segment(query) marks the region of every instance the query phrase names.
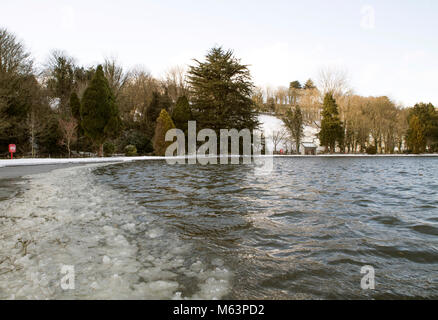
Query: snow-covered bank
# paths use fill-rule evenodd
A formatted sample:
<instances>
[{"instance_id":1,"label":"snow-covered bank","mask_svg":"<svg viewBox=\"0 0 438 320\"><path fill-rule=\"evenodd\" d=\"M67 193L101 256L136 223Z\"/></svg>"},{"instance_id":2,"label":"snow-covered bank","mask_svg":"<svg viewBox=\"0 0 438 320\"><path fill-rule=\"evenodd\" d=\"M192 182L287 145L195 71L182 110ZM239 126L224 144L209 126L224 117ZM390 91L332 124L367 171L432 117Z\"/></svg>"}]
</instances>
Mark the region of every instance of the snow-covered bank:
<instances>
[{"instance_id":1,"label":"snow-covered bank","mask_svg":"<svg viewBox=\"0 0 438 320\"><path fill-rule=\"evenodd\" d=\"M274 149L274 145L272 137L274 132L278 132L283 130L287 131L282 120L275 116L271 115L261 114L258 118L259 121L266 138L266 145L268 149L272 150ZM318 147L318 152L322 152L323 148L319 146L319 140L317 136L318 130L316 127L305 125L303 129L303 136L302 141L315 143ZM285 139L277 145L277 150L282 149L287 149L286 143Z\"/></svg>"},{"instance_id":2,"label":"snow-covered bank","mask_svg":"<svg viewBox=\"0 0 438 320\"><path fill-rule=\"evenodd\" d=\"M150 156L141 156L137 157L114 157L92 158L46 158L24 159L0 160L0 168L4 167L27 166L55 165L70 164L82 164L105 163L112 163L123 162L138 161L161 160L167 159L166 157ZM438 154L378 154L374 155L364 154L320 154L316 155L311 155L307 156L303 155L273 155L273 157L296 157L300 158L315 157L438 157ZM179 158L178 156L173 158Z\"/></svg>"},{"instance_id":3,"label":"snow-covered bank","mask_svg":"<svg viewBox=\"0 0 438 320\"><path fill-rule=\"evenodd\" d=\"M140 160L162 160L166 157L150 156L138 156L136 157L110 157L88 158L36 158L14 159L6 159L0 160L0 167L17 166L47 165L52 164L81 164L94 163L117 162L124 162Z\"/></svg>"}]
</instances>

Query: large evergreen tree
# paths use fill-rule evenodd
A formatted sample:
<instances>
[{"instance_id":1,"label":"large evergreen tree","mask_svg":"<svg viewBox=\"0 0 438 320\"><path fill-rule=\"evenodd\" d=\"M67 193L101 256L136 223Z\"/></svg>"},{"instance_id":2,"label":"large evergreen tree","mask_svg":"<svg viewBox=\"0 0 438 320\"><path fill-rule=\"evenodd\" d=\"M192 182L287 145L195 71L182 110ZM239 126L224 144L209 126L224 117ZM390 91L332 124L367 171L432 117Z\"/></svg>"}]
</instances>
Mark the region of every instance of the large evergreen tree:
<instances>
[{"instance_id":1,"label":"large evergreen tree","mask_svg":"<svg viewBox=\"0 0 438 320\"><path fill-rule=\"evenodd\" d=\"M322 115L321 128L319 133L320 145L325 146L327 150L331 153L335 152L336 144L340 147L343 145L344 135L344 131L342 122L339 117L338 107L332 93L326 93L323 104Z\"/></svg>"},{"instance_id":2,"label":"large evergreen tree","mask_svg":"<svg viewBox=\"0 0 438 320\"><path fill-rule=\"evenodd\" d=\"M99 156L103 156L103 145L106 139L117 136L120 131L121 123L117 106L107 80L104 75L103 70L101 65L99 65L94 76L84 94L82 100L80 111L82 127L86 136L88 136L99 148Z\"/></svg>"},{"instance_id":3,"label":"large evergreen tree","mask_svg":"<svg viewBox=\"0 0 438 320\"><path fill-rule=\"evenodd\" d=\"M172 142L165 142L165 136L168 130L175 128L175 126L170 116L166 110L162 109L158 118L157 123L155 129L155 133L153 141L154 153L158 156L164 156L167 148Z\"/></svg>"},{"instance_id":4,"label":"large evergreen tree","mask_svg":"<svg viewBox=\"0 0 438 320\"><path fill-rule=\"evenodd\" d=\"M210 128L217 132L221 129L229 129L234 128L240 130L246 128L252 130L258 126L257 115L251 96L253 88L250 73L247 66L241 64L239 60L234 57L231 50L226 51L219 47L215 47L210 50L206 56L205 62L195 60L195 65L191 66L188 73L189 84L191 92L192 108L194 117L197 122L197 129Z\"/></svg>"},{"instance_id":5,"label":"large evergreen tree","mask_svg":"<svg viewBox=\"0 0 438 320\"><path fill-rule=\"evenodd\" d=\"M283 121L290 134L291 137L295 143L296 147L296 152L298 153L300 152L300 148L301 140L304 134L303 133L303 116L300 108L297 104L292 110L287 110L286 115L283 119Z\"/></svg>"}]
</instances>

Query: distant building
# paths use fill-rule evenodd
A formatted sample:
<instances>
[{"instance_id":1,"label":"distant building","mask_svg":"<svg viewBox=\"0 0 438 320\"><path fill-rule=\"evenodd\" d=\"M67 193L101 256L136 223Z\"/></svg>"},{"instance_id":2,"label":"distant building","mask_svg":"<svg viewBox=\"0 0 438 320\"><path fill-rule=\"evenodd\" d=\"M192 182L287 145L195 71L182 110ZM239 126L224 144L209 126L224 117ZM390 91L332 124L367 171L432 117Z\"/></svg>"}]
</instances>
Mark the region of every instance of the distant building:
<instances>
[{"instance_id":1,"label":"distant building","mask_svg":"<svg viewBox=\"0 0 438 320\"><path fill-rule=\"evenodd\" d=\"M311 142L303 142L302 141L300 150L302 155L316 155L317 151L317 147L318 147L315 143Z\"/></svg>"}]
</instances>

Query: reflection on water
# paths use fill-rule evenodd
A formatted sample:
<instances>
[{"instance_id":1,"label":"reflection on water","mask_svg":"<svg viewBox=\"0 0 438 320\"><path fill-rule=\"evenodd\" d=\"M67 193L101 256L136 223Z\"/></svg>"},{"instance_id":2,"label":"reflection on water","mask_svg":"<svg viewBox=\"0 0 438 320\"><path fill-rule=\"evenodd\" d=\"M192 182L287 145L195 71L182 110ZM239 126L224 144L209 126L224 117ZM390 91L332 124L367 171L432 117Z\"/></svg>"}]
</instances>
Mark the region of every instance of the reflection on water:
<instances>
[{"instance_id":1,"label":"reflection on water","mask_svg":"<svg viewBox=\"0 0 438 320\"><path fill-rule=\"evenodd\" d=\"M224 298L329 298L388 298L415 297L438 298L438 158L276 158L274 172L268 176L255 176L252 166L238 165L169 165L160 161L137 162L103 167L95 171L97 180L133 198L136 206L143 207L164 223L178 239L190 245L196 256L207 261L221 261L233 274L230 290ZM376 289L365 291L360 288L361 277L360 270L363 265L374 265L376 276Z\"/></svg>"}]
</instances>

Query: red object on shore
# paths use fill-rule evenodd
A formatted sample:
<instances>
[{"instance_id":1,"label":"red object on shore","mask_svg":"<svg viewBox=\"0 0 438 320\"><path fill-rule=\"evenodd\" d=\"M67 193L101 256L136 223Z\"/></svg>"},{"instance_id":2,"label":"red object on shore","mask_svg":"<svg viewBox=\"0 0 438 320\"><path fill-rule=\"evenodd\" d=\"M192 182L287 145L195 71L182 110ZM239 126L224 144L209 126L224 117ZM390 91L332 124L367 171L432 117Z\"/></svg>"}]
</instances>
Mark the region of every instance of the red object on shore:
<instances>
[{"instance_id":1,"label":"red object on shore","mask_svg":"<svg viewBox=\"0 0 438 320\"><path fill-rule=\"evenodd\" d=\"M13 153L17 152L16 151L16 145L14 144L9 144L9 151L11 154L11 159L13 159Z\"/></svg>"}]
</instances>

